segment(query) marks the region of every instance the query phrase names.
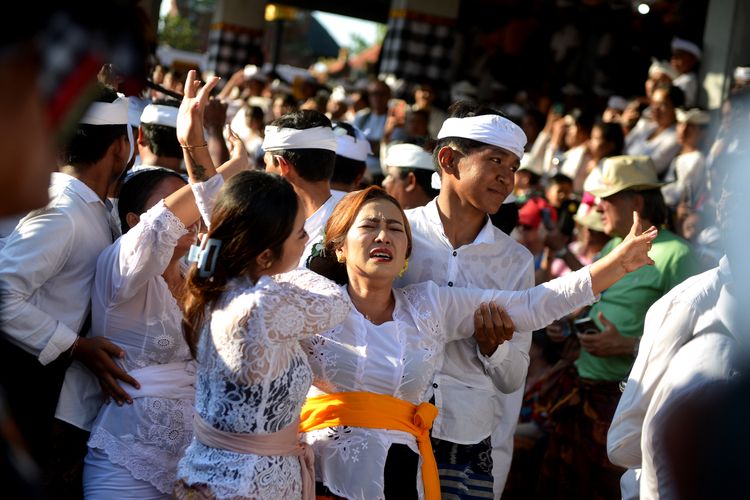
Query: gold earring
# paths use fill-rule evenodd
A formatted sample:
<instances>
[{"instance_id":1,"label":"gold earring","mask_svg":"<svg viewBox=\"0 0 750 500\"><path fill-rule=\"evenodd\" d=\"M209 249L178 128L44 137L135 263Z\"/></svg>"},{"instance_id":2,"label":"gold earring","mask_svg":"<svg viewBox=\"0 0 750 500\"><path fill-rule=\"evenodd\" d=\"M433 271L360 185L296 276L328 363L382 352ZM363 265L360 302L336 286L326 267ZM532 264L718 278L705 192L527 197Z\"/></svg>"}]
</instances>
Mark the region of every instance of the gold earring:
<instances>
[{"instance_id":1,"label":"gold earring","mask_svg":"<svg viewBox=\"0 0 750 500\"><path fill-rule=\"evenodd\" d=\"M398 274L399 278L403 277L403 276L408 269L408 259L409 258L405 259L404 265L402 269Z\"/></svg>"},{"instance_id":2,"label":"gold earring","mask_svg":"<svg viewBox=\"0 0 750 500\"><path fill-rule=\"evenodd\" d=\"M265 265L265 269L269 269L272 265L272 263L271 262L267 262Z\"/></svg>"},{"instance_id":3,"label":"gold earring","mask_svg":"<svg viewBox=\"0 0 750 500\"><path fill-rule=\"evenodd\" d=\"M338 262L344 264L346 260L344 256L342 254L338 254L337 256L337 260Z\"/></svg>"}]
</instances>

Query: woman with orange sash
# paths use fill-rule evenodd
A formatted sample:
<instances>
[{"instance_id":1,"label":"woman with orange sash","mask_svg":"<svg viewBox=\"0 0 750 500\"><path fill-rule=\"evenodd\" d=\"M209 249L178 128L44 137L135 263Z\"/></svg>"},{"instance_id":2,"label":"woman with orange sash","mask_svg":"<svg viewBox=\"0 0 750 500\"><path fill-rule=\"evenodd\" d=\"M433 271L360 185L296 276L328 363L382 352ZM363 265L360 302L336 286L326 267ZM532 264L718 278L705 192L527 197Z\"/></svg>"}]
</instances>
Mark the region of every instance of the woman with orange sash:
<instances>
[{"instance_id":1,"label":"woman with orange sash","mask_svg":"<svg viewBox=\"0 0 750 500\"><path fill-rule=\"evenodd\" d=\"M440 499L438 475L429 440L429 428L438 411L428 402L433 395L433 375L441 363L446 342L473 335L475 311L484 303L492 302L506 309L514 325L504 325L506 329L528 331L538 329L573 310L593 302L596 295L630 272L650 262L647 253L657 230L653 227L641 235L637 220L621 252L567 276L524 291L515 292L439 287L431 281L394 290L392 281L406 270L411 247L411 232L406 218L397 201L375 186L345 196L333 211L326 228L325 245L310 262L310 268L338 281L354 307L340 326L301 341L313 371L313 389L302 411L300 430L306 433L304 438L314 449L318 495L353 499L410 498Z\"/></svg>"}]
</instances>

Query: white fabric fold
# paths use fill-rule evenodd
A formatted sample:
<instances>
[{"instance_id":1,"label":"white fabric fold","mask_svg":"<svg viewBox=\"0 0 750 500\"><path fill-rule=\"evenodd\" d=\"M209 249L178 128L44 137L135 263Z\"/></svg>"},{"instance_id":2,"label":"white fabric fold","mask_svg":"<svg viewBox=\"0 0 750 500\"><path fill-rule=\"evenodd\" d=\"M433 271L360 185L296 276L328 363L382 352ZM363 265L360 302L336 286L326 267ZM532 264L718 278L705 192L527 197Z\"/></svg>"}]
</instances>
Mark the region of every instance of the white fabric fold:
<instances>
[{"instance_id":1,"label":"white fabric fold","mask_svg":"<svg viewBox=\"0 0 750 500\"><path fill-rule=\"evenodd\" d=\"M195 363L191 361L182 361L149 366L131 371L129 375L139 382L141 389L127 388L126 391L133 399L147 397L154 397L170 399L195 400Z\"/></svg>"},{"instance_id":2,"label":"white fabric fold","mask_svg":"<svg viewBox=\"0 0 750 500\"><path fill-rule=\"evenodd\" d=\"M144 109L140 117L140 124L148 124L161 125L176 128L178 109L172 106L153 104L149 104Z\"/></svg>"},{"instance_id":3,"label":"white fabric fold","mask_svg":"<svg viewBox=\"0 0 750 500\"><path fill-rule=\"evenodd\" d=\"M305 129L284 128L275 126L265 126L265 137L263 143L263 150L271 152L283 150L306 149L322 149L337 152L337 142L332 129L324 126Z\"/></svg>"}]
</instances>

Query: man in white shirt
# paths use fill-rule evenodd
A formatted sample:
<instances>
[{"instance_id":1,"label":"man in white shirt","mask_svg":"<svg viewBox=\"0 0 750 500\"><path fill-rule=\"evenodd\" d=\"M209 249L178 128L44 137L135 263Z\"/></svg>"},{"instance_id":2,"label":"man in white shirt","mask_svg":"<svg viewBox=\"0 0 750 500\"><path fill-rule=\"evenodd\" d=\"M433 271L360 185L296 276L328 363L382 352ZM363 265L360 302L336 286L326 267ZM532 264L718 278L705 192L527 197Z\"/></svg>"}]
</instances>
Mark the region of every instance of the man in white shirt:
<instances>
[{"instance_id":1,"label":"man in white shirt","mask_svg":"<svg viewBox=\"0 0 750 500\"><path fill-rule=\"evenodd\" d=\"M64 152L64 166L53 175L49 191L50 200L45 208L31 212L21 220L0 254L0 305L5 337L10 343L1 350L0 373L9 398L11 408L35 458L44 466L54 457L54 441L50 439L54 413L65 370L73 359L86 365L73 364L81 370L90 369L99 379L102 390L120 404L131 400L117 382L117 378L137 386L137 382L117 366L111 357L123 355L122 349L102 337L87 338L91 288L97 258L101 250L111 243L118 233L117 224L112 220L105 200L109 188L122 173L133 152L132 136L127 125L127 99L102 86L97 89L97 98L84 116Z\"/></svg>"},{"instance_id":2,"label":"man in white shirt","mask_svg":"<svg viewBox=\"0 0 750 500\"><path fill-rule=\"evenodd\" d=\"M532 256L525 248L491 224L488 215L496 212L514 185L514 173L519 164L526 138L521 129L497 111L456 103L441 130L434 155L442 184L439 196L425 206L407 212L412 231L414 248L408 269L398 286L431 280L443 286L472 287L518 290L532 287L534 283ZM513 436L519 415L529 358L531 332L516 332L511 339L471 339L448 343L444 363L433 383L436 406L441 410L431 429L441 478L443 495L470 495L501 496L510 466L513 447Z\"/></svg>"},{"instance_id":3,"label":"man in white shirt","mask_svg":"<svg viewBox=\"0 0 750 500\"><path fill-rule=\"evenodd\" d=\"M654 437L649 435L651 422L677 387L677 376L683 382L691 376L684 367L695 366L699 351L681 356L682 360L677 362L682 368L669 367L684 346L703 334L728 333L740 333L732 326L731 317L736 311L726 305L735 303L736 287L748 287L745 281L735 279L730 269L730 260L746 269L745 242L728 246L728 255L722 258L719 266L684 281L652 305L647 314L638 353L607 435L607 453L612 463L629 469L621 479L622 496L626 499L657 496L660 489L655 473ZM741 226L747 226L744 205L740 198L747 192L741 188L749 183L740 181L725 183L725 191L720 203L717 220L721 222L724 242L737 243L746 233ZM740 154L719 157L717 168L743 170L746 162ZM714 341L705 341L704 350L713 349ZM642 466L647 480L639 484ZM696 369L694 375L702 377L701 373ZM672 376L665 375L671 369Z\"/></svg>"},{"instance_id":4,"label":"man in white shirt","mask_svg":"<svg viewBox=\"0 0 750 500\"><path fill-rule=\"evenodd\" d=\"M322 240L325 225L341 195L331 193L330 182L334 169L337 145L330 120L323 114L313 110L300 110L282 116L266 127L263 146L266 171L281 175L293 186L300 199L306 218L305 227L309 239L299 264L303 268L316 243Z\"/></svg>"},{"instance_id":5,"label":"man in white shirt","mask_svg":"<svg viewBox=\"0 0 750 500\"><path fill-rule=\"evenodd\" d=\"M138 152L141 159L141 164L133 168L133 172L146 167L162 167L178 172L182 171L181 167L183 158L182 149L177 139L176 131L177 113L180 102L173 99L165 99L147 105L141 114L137 140Z\"/></svg>"}]
</instances>

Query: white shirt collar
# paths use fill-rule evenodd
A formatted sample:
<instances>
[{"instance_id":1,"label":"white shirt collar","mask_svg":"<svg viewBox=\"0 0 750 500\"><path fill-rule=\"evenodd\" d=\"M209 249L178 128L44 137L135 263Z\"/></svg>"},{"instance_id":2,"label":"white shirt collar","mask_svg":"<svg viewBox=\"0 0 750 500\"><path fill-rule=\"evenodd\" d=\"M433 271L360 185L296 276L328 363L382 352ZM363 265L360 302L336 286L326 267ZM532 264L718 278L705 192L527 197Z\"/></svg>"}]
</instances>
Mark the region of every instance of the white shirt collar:
<instances>
[{"instance_id":1,"label":"white shirt collar","mask_svg":"<svg viewBox=\"0 0 750 500\"><path fill-rule=\"evenodd\" d=\"M103 200L88 186L83 182L70 175L60 172L53 172L51 178L51 186L69 187L71 191L77 195L87 203L99 203L104 204Z\"/></svg>"},{"instance_id":2,"label":"white shirt collar","mask_svg":"<svg viewBox=\"0 0 750 500\"><path fill-rule=\"evenodd\" d=\"M437 227L439 233L447 240L442 221L439 214L436 197L426 205L424 210L428 221ZM488 216L486 222L474 240L474 241L468 245L478 244L493 244L495 241L495 228Z\"/></svg>"}]
</instances>

